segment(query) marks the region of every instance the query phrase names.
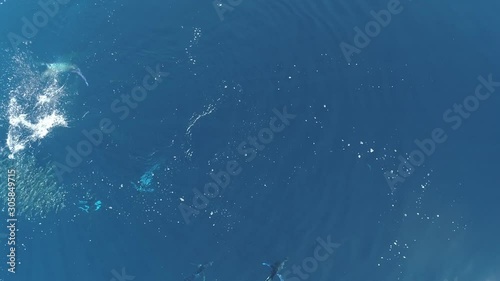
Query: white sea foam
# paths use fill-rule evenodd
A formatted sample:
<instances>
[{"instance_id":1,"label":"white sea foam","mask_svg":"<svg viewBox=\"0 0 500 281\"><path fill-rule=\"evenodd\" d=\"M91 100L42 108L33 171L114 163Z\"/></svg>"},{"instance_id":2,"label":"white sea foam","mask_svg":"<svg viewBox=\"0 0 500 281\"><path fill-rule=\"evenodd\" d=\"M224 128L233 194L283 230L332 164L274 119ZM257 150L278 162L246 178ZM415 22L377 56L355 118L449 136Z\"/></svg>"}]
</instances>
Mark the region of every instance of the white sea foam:
<instances>
[{"instance_id":1,"label":"white sea foam","mask_svg":"<svg viewBox=\"0 0 500 281\"><path fill-rule=\"evenodd\" d=\"M49 136L55 127L68 126L64 113L64 106L67 101L66 99L71 89L64 82L67 77L53 73L43 73L43 65L35 63L28 55L17 54L10 59L9 65L2 78L4 88L8 96L1 104L2 120L9 121L5 146L0 146L0 169L15 169L17 174L22 174L17 180L16 194L17 214L30 219L45 217L62 209L65 205L65 188L55 177L51 165L44 165L39 162L33 152L29 150L30 146L40 142ZM7 203L6 193L1 193L0 198L2 205ZM13 161L6 159L7 154L10 159L16 159Z\"/></svg>"},{"instance_id":2,"label":"white sea foam","mask_svg":"<svg viewBox=\"0 0 500 281\"><path fill-rule=\"evenodd\" d=\"M10 74L7 90L9 94L9 99L7 111L9 126L6 143L10 151L9 158L14 158L16 154L48 136L54 128L68 125L64 114L62 99L67 93L67 88L65 84L61 83L56 73L43 73L25 56L17 55L12 58L12 64L9 70Z\"/></svg>"}]
</instances>

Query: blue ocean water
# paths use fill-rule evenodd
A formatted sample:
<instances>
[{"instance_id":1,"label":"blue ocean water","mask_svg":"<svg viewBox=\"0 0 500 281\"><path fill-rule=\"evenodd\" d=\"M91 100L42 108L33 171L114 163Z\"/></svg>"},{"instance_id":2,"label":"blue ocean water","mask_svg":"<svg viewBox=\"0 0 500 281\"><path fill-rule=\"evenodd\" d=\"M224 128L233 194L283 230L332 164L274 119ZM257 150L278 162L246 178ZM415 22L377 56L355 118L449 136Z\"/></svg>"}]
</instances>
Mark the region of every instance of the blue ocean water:
<instances>
[{"instance_id":1,"label":"blue ocean water","mask_svg":"<svg viewBox=\"0 0 500 281\"><path fill-rule=\"evenodd\" d=\"M499 139L498 116L500 71L498 2L392 0L360 1L252 1L248 0L194 1L50 1L2 0L0 6L1 60L1 151L2 207L0 280L162 280L231 281L265 280L271 270L262 264L288 259L280 273L286 281L313 280L430 280L500 280L497 215ZM9 182L15 183L15 231L9 231ZM15 264L8 264L12 250L9 241L15 240Z\"/></svg>"}]
</instances>

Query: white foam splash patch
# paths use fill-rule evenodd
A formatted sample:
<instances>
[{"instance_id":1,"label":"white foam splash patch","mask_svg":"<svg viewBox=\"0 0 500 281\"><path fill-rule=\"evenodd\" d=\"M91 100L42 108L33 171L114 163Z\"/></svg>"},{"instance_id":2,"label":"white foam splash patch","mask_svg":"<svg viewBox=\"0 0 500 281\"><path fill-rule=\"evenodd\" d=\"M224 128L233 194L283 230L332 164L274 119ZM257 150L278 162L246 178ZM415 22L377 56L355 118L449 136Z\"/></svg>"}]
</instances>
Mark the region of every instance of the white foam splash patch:
<instances>
[{"instance_id":1,"label":"white foam splash patch","mask_svg":"<svg viewBox=\"0 0 500 281\"><path fill-rule=\"evenodd\" d=\"M15 154L29 147L32 143L37 142L47 137L54 128L67 125L62 108L61 98L65 95L66 86L60 83L56 73L41 73L39 67L35 67L26 56L16 55L10 68L11 76L9 79L8 92L9 92L8 113L9 128L6 143L10 151L9 158L14 158Z\"/></svg>"}]
</instances>

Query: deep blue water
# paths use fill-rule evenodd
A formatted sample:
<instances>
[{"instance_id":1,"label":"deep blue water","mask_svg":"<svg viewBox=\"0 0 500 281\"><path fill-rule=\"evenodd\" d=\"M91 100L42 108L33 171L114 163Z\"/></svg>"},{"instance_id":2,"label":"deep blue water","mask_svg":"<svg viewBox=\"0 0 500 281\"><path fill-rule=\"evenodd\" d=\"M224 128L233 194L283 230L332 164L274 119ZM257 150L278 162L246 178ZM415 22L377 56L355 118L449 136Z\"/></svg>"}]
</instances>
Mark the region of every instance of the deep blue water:
<instances>
[{"instance_id":1,"label":"deep blue water","mask_svg":"<svg viewBox=\"0 0 500 281\"><path fill-rule=\"evenodd\" d=\"M488 88L481 80L500 81L499 2L431 1L307 1L221 1L226 9L222 20L211 1L124 1L67 1L28 41L13 48L12 33L22 36L23 17L33 22L33 14L43 11L38 2L6 0L0 6L2 115L2 199L6 199L7 167L18 167L18 209L45 210L45 214L18 214L16 238L16 274L7 271L7 201L2 203L0 280L117 280L123 269L129 280L182 280L197 271L197 265L214 261L195 281L234 281L265 280L270 270L261 264L289 258L282 272L290 271L285 280L405 281L499 280L498 211L498 167L500 130L497 124L500 87L495 82ZM31 125L55 111L66 119L67 125L51 127L47 135L37 140L21 135L28 145L9 160L8 136L22 112L13 110L12 99L37 98L47 93L55 93L59 101L49 110L34 103L24 107ZM68 150L88 141L83 131L97 132L104 119L113 130L103 134L78 164L55 181L52 175L22 169L28 161L43 170L58 163L66 165ZM389 8L398 10L370 41L347 59L340 46L342 41L355 47L356 26L363 30L375 13ZM42 83L29 87L47 63L63 62L79 68L89 82L88 88L71 70L56 75L64 95ZM238 162L239 174L230 176L228 184L216 197L192 203L196 193L213 180L210 174L225 171L232 160ZM414 170L391 188L387 175L397 171L402 160L420 153L424 158ZM162 72L144 98L128 104L123 100L150 75L149 67ZM54 211L55 202L41 206L26 194L38 194L49 202L48 181L67 193L59 211ZM316 259L318 240L339 243L323 262ZM426 156L415 142L433 137L441 141ZM179 206L191 206L199 215L183 215ZM260 135L263 140L252 151L249 139ZM267 140L271 120L280 128ZM295 117L284 123L279 117L284 110ZM453 105L466 103L462 113ZM207 205L196 211L195 203Z\"/></svg>"}]
</instances>

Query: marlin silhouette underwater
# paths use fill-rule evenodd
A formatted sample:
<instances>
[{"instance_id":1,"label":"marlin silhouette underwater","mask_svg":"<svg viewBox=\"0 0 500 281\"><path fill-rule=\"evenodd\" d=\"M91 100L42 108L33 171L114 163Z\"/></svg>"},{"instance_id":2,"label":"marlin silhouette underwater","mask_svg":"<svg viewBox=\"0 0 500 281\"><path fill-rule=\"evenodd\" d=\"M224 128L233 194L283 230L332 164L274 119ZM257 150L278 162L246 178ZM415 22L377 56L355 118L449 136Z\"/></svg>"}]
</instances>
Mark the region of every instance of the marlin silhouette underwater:
<instances>
[{"instance_id":1,"label":"marlin silhouette underwater","mask_svg":"<svg viewBox=\"0 0 500 281\"><path fill-rule=\"evenodd\" d=\"M81 71L76 65L69 63L49 63L47 64L42 64L48 68L43 72L42 76L44 77L51 76L59 75L58 74L67 72L74 73L81 77L87 86L89 86L87 80L84 76Z\"/></svg>"},{"instance_id":2,"label":"marlin silhouette underwater","mask_svg":"<svg viewBox=\"0 0 500 281\"><path fill-rule=\"evenodd\" d=\"M195 273L192 274L185 278L184 281L192 281L197 277L207 268L213 265L213 261L205 264L202 264L198 265L198 267ZM203 280L205 280L205 276L203 274Z\"/></svg>"},{"instance_id":3,"label":"marlin silhouette underwater","mask_svg":"<svg viewBox=\"0 0 500 281\"><path fill-rule=\"evenodd\" d=\"M277 276L279 277L280 281L284 281L284 279L282 275L278 273L283 269L283 268L288 258L285 258L282 262L278 261L272 264L264 263L262 263L262 264L271 268L271 272L269 276L267 277L265 281L271 281Z\"/></svg>"}]
</instances>

